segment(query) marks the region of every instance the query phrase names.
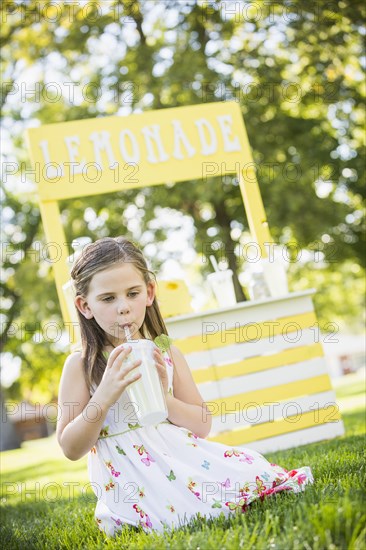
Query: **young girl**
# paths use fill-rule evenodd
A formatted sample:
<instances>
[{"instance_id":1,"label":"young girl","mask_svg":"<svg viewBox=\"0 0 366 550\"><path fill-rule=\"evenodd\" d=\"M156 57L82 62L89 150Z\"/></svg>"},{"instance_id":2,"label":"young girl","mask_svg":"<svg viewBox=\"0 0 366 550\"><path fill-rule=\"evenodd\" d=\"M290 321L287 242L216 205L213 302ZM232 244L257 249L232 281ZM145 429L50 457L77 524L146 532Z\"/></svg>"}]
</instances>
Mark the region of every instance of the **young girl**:
<instances>
[{"instance_id":1,"label":"young girl","mask_svg":"<svg viewBox=\"0 0 366 550\"><path fill-rule=\"evenodd\" d=\"M72 353L66 360L60 384L59 399L62 414L57 427L57 439L64 453L70 460L77 460L89 451L88 466L92 486L98 498L95 514L98 527L108 535L114 535L125 524L142 527L146 531L177 527L186 523L196 515L214 517L223 513L228 516L236 511L245 511L252 501L280 491L300 492L313 478L309 466L290 471L269 462L255 450L229 448L222 444L206 441L211 425L210 415L191 375L190 370L181 352L172 345L168 351L155 350L155 361L167 402L168 419L160 424L143 427L139 426L125 390L141 376L136 370L140 362L129 363L125 361L131 351L125 339L125 329L127 325L134 339L154 339L167 333L155 296L155 281L140 250L124 237L101 239L86 246L74 266L71 273L76 293L75 304L78 311L82 340L82 351Z\"/></svg>"}]
</instances>

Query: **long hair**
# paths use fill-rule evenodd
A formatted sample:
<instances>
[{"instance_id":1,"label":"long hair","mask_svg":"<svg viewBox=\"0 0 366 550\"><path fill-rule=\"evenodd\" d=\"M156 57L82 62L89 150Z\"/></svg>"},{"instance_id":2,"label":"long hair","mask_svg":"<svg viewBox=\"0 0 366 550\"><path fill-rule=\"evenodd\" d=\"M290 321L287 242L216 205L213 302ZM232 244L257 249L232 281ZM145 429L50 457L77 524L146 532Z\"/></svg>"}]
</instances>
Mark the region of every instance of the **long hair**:
<instances>
[{"instance_id":1,"label":"long hair","mask_svg":"<svg viewBox=\"0 0 366 550\"><path fill-rule=\"evenodd\" d=\"M149 270L142 252L134 243L120 236L115 238L105 237L87 245L77 259L71 271L71 276L76 296L86 298L92 278L95 274L122 262L131 263L141 274L146 284L155 279L154 273ZM107 362L103 354L103 349L109 342L108 336L93 318L87 320L76 307L80 326L82 350L82 359L86 381L90 392L93 385L98 385L102 378ZM147 306L144 322L140 330L143 337L153 339L164 333L168 334L155 296L152 306Z\"/></svg>"}]
</instances>

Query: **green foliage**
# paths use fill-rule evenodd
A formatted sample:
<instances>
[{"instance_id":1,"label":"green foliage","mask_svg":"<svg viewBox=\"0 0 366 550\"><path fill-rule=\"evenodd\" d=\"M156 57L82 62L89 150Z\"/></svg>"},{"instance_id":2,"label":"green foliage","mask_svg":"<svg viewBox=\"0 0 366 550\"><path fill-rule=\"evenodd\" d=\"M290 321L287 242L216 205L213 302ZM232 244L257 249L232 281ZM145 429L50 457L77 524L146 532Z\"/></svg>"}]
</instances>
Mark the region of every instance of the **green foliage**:
<instances>
[{"instance_id":1,"label":"green foliage","mask_svg":"<svg viewBox=\"0 0 366 550\"><path fill-rule=\"evenodd\" d=\"M311 262L302 266L298 264L293 264L290 269L289 276L289 282L291 290L298 291L313 288L317 291L314 297L314 304L318 319L320 329L326 333L338 334L337 339L340 332L362 333L364 329L364 321L365 272L360 266L350 260L346 262L327 265L323 262Z\"/></svg>"},{"instance_id":2,"label":"green foliage","mask_svg":"<svg viewBox=\"0 0 366 550\"><path fill-rule=\"evenodd\" d=\"M162 353L168 351L172 342L172 339L166 335L165 334L161 334L161 335L157 337L154 339L154 343L158 346Z\"/></svg>"}]
</instances>

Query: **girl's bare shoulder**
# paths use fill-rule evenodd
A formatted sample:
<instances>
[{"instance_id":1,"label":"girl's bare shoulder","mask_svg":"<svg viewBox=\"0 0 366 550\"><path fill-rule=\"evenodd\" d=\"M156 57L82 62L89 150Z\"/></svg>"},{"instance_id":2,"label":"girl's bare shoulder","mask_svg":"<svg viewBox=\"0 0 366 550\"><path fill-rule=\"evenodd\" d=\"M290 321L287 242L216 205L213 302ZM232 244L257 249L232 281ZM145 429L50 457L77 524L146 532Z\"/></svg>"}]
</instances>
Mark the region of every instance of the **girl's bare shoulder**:
<instances>
[{"instance_id":1,"label":"girl's bare shoulder","mask_svg":"<svg viewBox=\"0 0 366 550\"><path fill-rule=\"evenodd\" d=\"M61 401L67 401L71 398L69 397L85 401L90 398L88 386L86 380L81 351L75 351L70 353L66 359L64 364L60 382L59 393L59 397Z\"/></svg>"},{"instance_id":2,"label":"girl's bare shoulder","mask_svg":"<svg viewBox=\"0 0 366 550\"><path fill-rule=\"evenodd\" d=\"M83 367L82 351L80 350L75 350L67 356L67 357L64 364L64 370L70 370L79 369Z\"/></svg>"},{"instance_id":3,"label":"girl's bare shoulder","mask_svg":"<svg viewBox=\"0 0 366 550\"><path fill-rule=\"evenodd\" d=\"M66 359L64 364L62 373L61 382L66 382L68 386L73 383L79 384L84 390L86 387L86 383L85 378L83 361L82 354L81 350L76 350L68 355Z\"/></svg>"}]
</instances>

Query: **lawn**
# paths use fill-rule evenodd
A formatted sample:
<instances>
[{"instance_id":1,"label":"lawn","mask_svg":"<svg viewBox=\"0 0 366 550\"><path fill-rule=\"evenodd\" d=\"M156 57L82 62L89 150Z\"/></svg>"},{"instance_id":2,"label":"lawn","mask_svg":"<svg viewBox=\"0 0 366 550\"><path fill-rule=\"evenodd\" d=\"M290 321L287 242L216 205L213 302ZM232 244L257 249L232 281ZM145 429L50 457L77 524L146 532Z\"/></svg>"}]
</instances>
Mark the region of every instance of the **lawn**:
<instances>
[{"instance_id":1,"label":"lawn","mask_svg":"<svg viewBox=\"0 0 366 550\"><path fill-rule=\"evenodd\" d=\"M24 443L21 449L1 453L2 483L1 508L1 547L5 549L118 549L183 549L187 550L222 549L228 550L245 549L364 550L366 546L365 483L365 413L364 372L346 376L334 385L346 432L345 436L284 451L265 454L267 459L290 469L304 465L310 465L316 482L300 494L282 493L252 504L246 514L233 515L230 519L200 520L189 526L164 535L148 534L132 529L127 529L114 539L108 539L97 528L93 519L95 498L88 484L86 469L86 458L73 463L64 458L54 436Z\"/></svg>"}]
</instances>

